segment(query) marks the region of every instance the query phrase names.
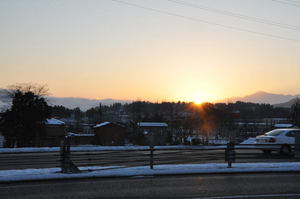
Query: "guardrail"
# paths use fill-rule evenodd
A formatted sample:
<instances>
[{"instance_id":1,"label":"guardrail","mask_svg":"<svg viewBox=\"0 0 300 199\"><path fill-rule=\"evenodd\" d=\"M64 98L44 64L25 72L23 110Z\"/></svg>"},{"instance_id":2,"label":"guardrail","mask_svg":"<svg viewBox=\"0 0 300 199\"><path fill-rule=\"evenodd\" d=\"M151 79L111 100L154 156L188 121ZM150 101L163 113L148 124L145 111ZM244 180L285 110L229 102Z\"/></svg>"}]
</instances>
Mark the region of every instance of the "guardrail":
<instances>
[{"instance_id":1,"label":"guardrail","mask_svg":"<svg viewBox=\"0 0 300 199\"><path fill-rule=\"evenodd\" d=\"M76 166L124 166L128 167L133 166L151 166L151 152L149 147L137 147L135 150L134 147L129 147L126 151L126 147L118 150L109 150L109 147L102 150L89 150L81 151L71 150L71 155L70 157ZM153 162L154 167L158 164L190 164L213 163L218 163L225 162L225 153L226 145L219 145L215 146L169 146L162 147L158 146L154 147L152 163ZM15 169L38 168L45 168L58 167L60 164L60 155L58 151L50 151L48 152L44 152L0 153L0 169ZM280 146L278 145L265 145L261 144L257 145L250 144L244 145L235 145L235 162L276 162L297 161L292 154L288 155L282 155L278 153L264 154L261 150L278 150Z\"/></svg>"}]
</instances>

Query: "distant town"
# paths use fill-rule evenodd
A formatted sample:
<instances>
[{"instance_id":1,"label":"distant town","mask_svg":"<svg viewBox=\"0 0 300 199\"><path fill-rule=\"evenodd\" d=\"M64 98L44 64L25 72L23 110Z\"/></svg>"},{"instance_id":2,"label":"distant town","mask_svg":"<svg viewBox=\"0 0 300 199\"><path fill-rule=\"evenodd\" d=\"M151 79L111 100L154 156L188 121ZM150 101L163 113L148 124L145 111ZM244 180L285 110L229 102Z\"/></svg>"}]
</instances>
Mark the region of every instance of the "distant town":
<instances>
[{"instance_id":1,"label":"distant town","mask_svg":"<svg viewBox=\"0 0 300 199\"><path fill-rule=\"evenodd\" d=\"M196 104L192 102L164 102L156 103L144 101L136 101L125 103L114 103L110 105L104 105L100 103L95 107L83 111L79 107L71 109L63 106L49 106L43 96L35 90L20 87L12 92L12 107L1 113L1 147L54 146L59 146L61 140L64 136L68 136L72 137L72 145L149 145L151 141L156 145L179 145L184 144L188 145L207 144L233 139L237 141L242 141L249 137L254 137L275 128L290 128L299 125L299 104L298 100L294 100L294 104L289 107L282 107L274 106L269 104L244 102L238 101L234 103L208 103Z\"/></svg>"}]
</instances>

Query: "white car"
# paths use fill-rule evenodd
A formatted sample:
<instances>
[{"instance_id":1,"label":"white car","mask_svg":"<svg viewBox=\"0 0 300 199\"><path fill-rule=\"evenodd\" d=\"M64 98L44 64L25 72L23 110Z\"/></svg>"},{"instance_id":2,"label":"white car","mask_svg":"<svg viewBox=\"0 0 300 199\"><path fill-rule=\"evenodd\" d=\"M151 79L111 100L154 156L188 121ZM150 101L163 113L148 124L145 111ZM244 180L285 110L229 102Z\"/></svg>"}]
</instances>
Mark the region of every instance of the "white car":
<instances>
[{"instance_id":1,"label":"white car","mask_svg":"<svg viewBox=\"0 0 300 199\"><path fill-rule=\"evenodd\" d=\"M263 149L262 149L264 153L270 153L275 150L279 150L281 154L290 154L295 143L295 138L296 134L300 134L300 129L276 129L271 131L270 131L261 136L257 136L255 144L263 146Z\"/></svg>"}]
</instances>

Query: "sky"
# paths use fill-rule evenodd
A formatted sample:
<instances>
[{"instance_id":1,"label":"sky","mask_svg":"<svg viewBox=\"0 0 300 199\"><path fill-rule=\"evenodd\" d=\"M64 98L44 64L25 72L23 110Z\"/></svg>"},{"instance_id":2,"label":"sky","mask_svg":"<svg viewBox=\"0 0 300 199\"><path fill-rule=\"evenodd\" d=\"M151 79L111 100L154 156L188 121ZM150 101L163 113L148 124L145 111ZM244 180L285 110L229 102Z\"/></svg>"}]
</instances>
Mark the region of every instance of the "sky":
<instances>
[{"instance_id":1,"label":"sky","mask_svg":"<svg viewBox=\"0 0 300 199\"><path fill-rule=\"evenodd\" d=\"M264 91L282 94L300 94L300 0L149 0L25 0L0 0L0 89L13 84L30 82L47 85L52 96L63 97L77 97L99 99L109 98L133 100L164 101L212 101L233 96L243 96L259 91Z\"/></svg>"}]
</instances>

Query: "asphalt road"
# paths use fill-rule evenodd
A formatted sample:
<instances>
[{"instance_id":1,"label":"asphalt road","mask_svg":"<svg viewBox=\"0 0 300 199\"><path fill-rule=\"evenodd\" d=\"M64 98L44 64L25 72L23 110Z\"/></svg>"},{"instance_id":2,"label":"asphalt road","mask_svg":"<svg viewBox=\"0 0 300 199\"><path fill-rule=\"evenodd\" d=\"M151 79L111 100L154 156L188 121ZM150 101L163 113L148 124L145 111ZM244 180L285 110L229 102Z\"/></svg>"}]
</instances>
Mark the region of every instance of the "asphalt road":
<instances>
[{"instance_id":1,"label":"asphalt road","mask_svg":"<svg viewBox=\"0 0 300 199\"><path fill-rule=\"evenodd\" d=\"M1 199L12 198L20 198L25 199L34 198L88 198L92 199L101 198L196 198L218 199L223 198L247 198L268 199L272 198L291 199L300 198L300 174L292 174L279 173L275 174L238 174L216 175L199 175L177 176L150 177L120 178L74 180L62 181L33 182L6 184L0 184Z\"/></svg>"},{"instance_id":2,"label":"asphalt road","mask_svg":"<svg viewBox=\"0 0 300 199\"><path fill-rule=\"evenodd\" d=\"M149 151L93 151L91 152L72 152L72 161L78 166L134 166L149 165ZM154 164L176 164L199 163L208 163L212 162L217 163L217 162L224 163L224 150L158 150L154 152ZM59 162L60 157L58 152L46 152L42 153L0 153L0 170L13 169L42 168L58 167L60 163ZM247 150L236 150L236 162L275 162L296 161L292 156L280 156L277 152L270 155L265 155L259 150Z\"/></svg>"}]
</instances>

